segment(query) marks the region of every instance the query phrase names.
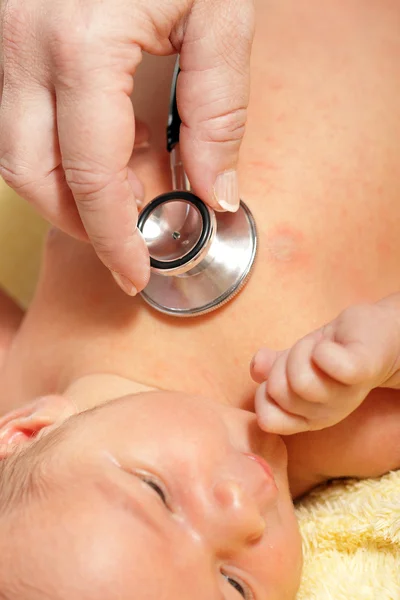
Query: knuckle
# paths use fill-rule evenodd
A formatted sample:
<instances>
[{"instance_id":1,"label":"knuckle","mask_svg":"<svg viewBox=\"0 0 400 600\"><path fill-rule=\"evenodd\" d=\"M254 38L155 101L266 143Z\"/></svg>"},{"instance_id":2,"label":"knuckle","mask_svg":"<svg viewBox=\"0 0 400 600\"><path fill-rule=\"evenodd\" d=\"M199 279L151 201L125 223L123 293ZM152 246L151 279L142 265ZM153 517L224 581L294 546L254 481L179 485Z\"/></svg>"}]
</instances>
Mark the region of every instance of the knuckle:
<instances>
[{"instance_id":1,"label":"knuckle","mask_svg":"<svg viewBox=\"0 0 400 600\"><path fill-rule=\"evenodd\" d=\"M372 381L376 378L377 372L377 365L371 358L371 353L365 345L361 342L354 342L352 345L352 355L348 358L349 373L347 383L354 386L356 390L360 385L362 383Z\"/></svg>"},{"instance_id":2,"label":"knuckle","mask_svg":"<svg viewBox=\"0 0 400 600\"><path fill-rule=\"evenodd\" d=\"M0 158L0 176L4 179L5 183L14 189L21 185L21 179L22 181L21 173L14 169L11 165L7 164L8 161L5 161L4 158Z\"/></svg>"},{"instance_id":3,"label":"knuckle","mask_svg":"<svg viewBox=\"0 0 400 600\"><path fill-rule=\"evenodd\" d=\"M117 239L110 234L98 232L91 232L90 236L90 240L96 250L96 253L100 256L102 261L110 268L117 271L121 265L121 260L123 263L126 256L126 252L130 245L130 242L134 234L130 234L126 237L121 236Z\"/></svg>"},{"instance_id":4,"label":"knuckle","mask_svg":"<svg viewBox=\"0 0 400 600\"><path fill-rule=\"evenodd\" d=\"M95 35L92 29L82 27L78 21L68 22L68 26L65 25L65 21L61 19L58 26L54 27L49 34L50 59L54 70L54 75L57 79L57 83L66 87L70 87L78 81L84 82L89 71L98 67L101 54L99 50L99 37Z\"/></svg>"},{"instance_id":5,"label":"knuckle","mask_svg":"<svg viewBox=\"0 0 400 600\"><path fill-rule=\"evenodd\" d=\"M90 239L98 254L101 255L102 259L107 265L110 263L111 267L116 255L120 253L123 246L120 242L117 242L109 236L105 234L91 233Z\"/></svg>"},{"instance_id":6,"label":"knuckle","mask_svg":"<svg viewBox=\"0 0 400 600\"><path fill-rule=\"evenodd\" d=\"M375 305L364 303L360 303L351 306L345 309L341 314L340 318L345 321L351 324L355 322L359 322L361 320L368 319L372 317L377 314L376 307Z\"/></svg>"},{"instance_id":7,"label":"knuckle","mask_svg":"<svg viewBox=\"0 0 400 600\"><path fill-rule=\"evenodd\" d=\"M215 142L219 143L224 142L238 142L242 139L244 134L247 115L247 109L244 107L223 113L206 119L200 126L200 130L203 141L210 142Z\"/></svg>"},{"instance_id":8,"label":"knuckle","mask_svg":"<svg viewBox=\"0 0 400 600\"><path fill-rule=\"evenodd\" d=\"M294 393L298 396L309 401L312 400L312 395L313 383L314 375L307 370L297 370L290 375L290 386Z\"/></svg>"},{"instance_id":9,"label":"knuckle","mask_svg":"<svg viewBox=\"0 0 400 600\"><path fill-rule=\"evenodd\" d=\"M40 179L37 174L35 175L33 169L19 165L15 161L4 156L0 158L0 175L8 186L23 195L35 189Z\"/></svg>"},{"instance_id":10,"label":"knuckle","mask_svg":"<svg viewBox=\"0 0 400 600\"><path fill-rule=\"evenodd\" d=\"M54 69L54 77L58 85L63 86L67 88L72 87L75 82L83 78L81 49L79 45L72 42L64 45L62 44L55 46L52 52L51 57Z\"/></svg>"},{"instance_id":11,"label":"knuckle","mask_svg":"<svg viewBox=\"0 0 400 600\"><path fill-rule=\"evenodd\" d=\"M98 166L78 164L80 165L69 165L63 164L66 181L76 200L84 202L88 210L90 209L90 204L96 204L111 182L112 178L111 174L99 171Z\"/></svg>"}]
</instances>

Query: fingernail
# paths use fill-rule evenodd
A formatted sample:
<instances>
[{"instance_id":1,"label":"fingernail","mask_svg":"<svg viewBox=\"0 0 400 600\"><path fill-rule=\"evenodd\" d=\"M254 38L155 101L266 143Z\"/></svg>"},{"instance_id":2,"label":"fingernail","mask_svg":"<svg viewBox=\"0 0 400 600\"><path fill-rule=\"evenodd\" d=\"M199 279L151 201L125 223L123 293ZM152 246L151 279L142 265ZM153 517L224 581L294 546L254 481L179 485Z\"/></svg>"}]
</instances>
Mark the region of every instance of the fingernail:
<instances>
[{"instance_id":1,"label":"fingernail","mask_svg":"<svg viewBox=\"0 0 400 600\"><path fill-rule=\"evenodd\" d=\"M118 285L124 292L130 296L134 296L138 293L136 288L129 279L125 276L113 271L111 271L111 273L114 279Z\"/></svg>"},{"instance_id":2,"label":"fingernail","mask_svg":"<svg viewBox=\"0 0 400 600\"><path fill-rule=\"evenodd\" d=\"M237 172L234 170L230 170L219 174L216 179L213 190L214 192L215 200L222 209L231 212L235 212L238 210L240 201L239 194Z\"/></svg>"},{"instance_id":3,"label":"fingernail","mask_svg":"<svg viewBox=\"0 0 400 600\"><path fill-rule=\"evenodd\" d=\"M250 371L254 371L252 370L254 369L256 364L257 354L255 354L252 358L250 364Z\"/></svg>"},{"instance_id":4,"label":"fingernail","mask_svg":"<svg viewBox=\"0 0 400 600\"><path fill-rule=\"evenodd\" d=\"M141 210L144 204L144 200L136 197L135 199L136 203L138 209Z\"/></svg>"}]
</instances>

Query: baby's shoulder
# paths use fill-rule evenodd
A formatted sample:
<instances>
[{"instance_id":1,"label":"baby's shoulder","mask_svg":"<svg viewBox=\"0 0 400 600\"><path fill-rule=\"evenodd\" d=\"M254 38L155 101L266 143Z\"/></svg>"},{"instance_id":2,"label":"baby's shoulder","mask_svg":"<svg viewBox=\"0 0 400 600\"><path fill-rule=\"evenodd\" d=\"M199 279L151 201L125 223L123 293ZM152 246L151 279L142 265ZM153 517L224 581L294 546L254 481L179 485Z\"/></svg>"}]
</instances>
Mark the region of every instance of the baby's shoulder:
<instances>
[{"instance_id":1,"label":"baby's shoulder","mask_svg":"<svg viewBox=\"0 0 400 600\"><path fill-rule=\"evenodd\" d=\"M357 410L339 424L324 430L299 434L285 438L289 457L289 472L294 469L293 478L303 477L307 480L319 482L342 477L353 477L362 478L379 476L391 470L400 469L400 390L378 388L372 391Z\"/></svg>"}]
</instances>

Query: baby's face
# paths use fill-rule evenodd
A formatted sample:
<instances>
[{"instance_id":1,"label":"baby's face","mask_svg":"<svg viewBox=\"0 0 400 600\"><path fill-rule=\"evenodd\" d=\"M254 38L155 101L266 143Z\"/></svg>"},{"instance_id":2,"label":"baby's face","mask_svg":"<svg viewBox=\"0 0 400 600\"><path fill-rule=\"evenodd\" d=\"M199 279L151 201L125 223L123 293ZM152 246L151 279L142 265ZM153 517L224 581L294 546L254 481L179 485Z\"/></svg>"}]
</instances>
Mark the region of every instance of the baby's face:
<instances>
[{"instance_id":1,"label":"baby's face","mask_svg":"<svg viewBox=\"0 0 400 600\"><path fill-rule=\"evenodd\" d=\"M281 438L260 432L252 413L173 393L146 393L119 399L78 417L67 427L65 438L49 461L47 479L40 501L33 502L26 515L26 534L22 542L25 556L30 543L34 550L30 564L35 577L65 591L68 598L167 600L237 600L292 599L299 583L301 564L300 539L286 476L286 452Z\"/></svg>"}]
</instances>

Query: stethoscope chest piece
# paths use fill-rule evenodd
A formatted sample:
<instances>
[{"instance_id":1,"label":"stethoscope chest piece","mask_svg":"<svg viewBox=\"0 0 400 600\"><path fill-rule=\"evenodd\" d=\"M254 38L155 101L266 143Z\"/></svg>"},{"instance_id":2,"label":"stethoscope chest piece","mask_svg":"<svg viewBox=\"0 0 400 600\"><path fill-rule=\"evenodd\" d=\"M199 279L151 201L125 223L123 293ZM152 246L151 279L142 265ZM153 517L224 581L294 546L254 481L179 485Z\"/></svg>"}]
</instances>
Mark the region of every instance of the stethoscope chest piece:
<instances>
[{"instance_id":1,"label":"stethoscope chest piece","mask_svg":"<svg viewBox=\"0 0 400 600\"><path fill-rule=\"evenodd\" d=\"M248 278L255 259L257 244L257 237L255 223L251 213L242 201L239 210L235 213L216 213L205 205L199 198L189 191L176 190L166 194L163 194L149 203L139 215L138 226L143 235L149 250L151 265L151 275L149 283L142 293L144 300L154 308L163 313L184 317L200 315L212 311L226 303L238 293Z\"/></svg>"}]
</instances>

